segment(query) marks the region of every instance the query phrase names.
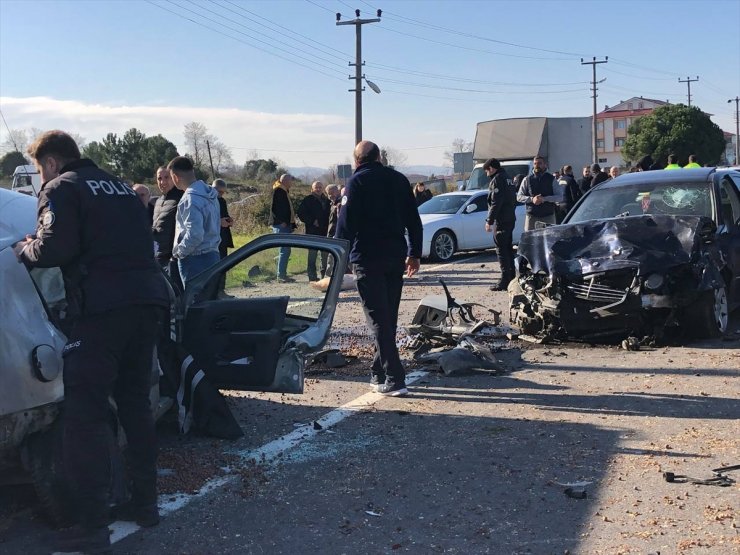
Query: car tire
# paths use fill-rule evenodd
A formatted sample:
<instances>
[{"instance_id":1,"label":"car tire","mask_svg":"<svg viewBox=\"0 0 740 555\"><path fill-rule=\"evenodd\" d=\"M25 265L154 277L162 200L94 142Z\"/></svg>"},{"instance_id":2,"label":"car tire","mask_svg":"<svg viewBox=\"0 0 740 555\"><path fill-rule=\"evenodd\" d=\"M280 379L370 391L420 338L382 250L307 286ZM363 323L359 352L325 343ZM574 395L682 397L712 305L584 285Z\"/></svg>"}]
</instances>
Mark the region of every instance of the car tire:
<instances>
[{"instance_id":1,"label":"car tire","mask_svg":"<svg viewBox=\"0 0 740 555\"><path fill-rule=\"evenodd\" d=\"M721 337L727 330L729 319L729 307L726 287L720 287L709 291L704 292L699 300L692 304L687 311L685 322L686 328L693 337L702 339Z\"/></svg>"},{"instance_id":2,"label":"car tire","mask_svg":"<svg viewBox=\"0 0 740 555\"><path fill-rule=\"evenodd\" d=\"M446 262L450 260L454 254L457 248L455 235L450 230L444 229L436 232L432 238L430 252L430 258L435 261L442 262Z\"/></svg>"}]
</instances>

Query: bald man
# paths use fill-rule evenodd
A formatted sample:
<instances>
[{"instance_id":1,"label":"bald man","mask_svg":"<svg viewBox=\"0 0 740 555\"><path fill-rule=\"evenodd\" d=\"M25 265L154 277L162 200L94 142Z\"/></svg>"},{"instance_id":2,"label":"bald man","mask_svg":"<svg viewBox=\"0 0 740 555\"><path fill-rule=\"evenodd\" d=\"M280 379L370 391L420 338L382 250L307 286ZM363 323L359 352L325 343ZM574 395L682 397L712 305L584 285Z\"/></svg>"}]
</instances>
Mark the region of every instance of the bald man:
<instances>
[{"instance_id":1,"label":"bald man","mask_svg":"<svg viewBox=\"0 0 740 555\"><path fill-rule=\"evenodd\" d=\"M409 278L419 270L423 229L409 181L404 175L380 163L380 151L377 145L369 141L360 141L354 151L356 170L347 183L345 193L342 198L337 227L336 237L351 242L350 261L368 324L375 338L375 353L371 368L371 386L380 393L389 396L402 396L408 394L404 371L396 344L396 333L399 307L402 291L404 270Z\"/></svg>"},{"instance_id":2,"label":"bald man","mask_svg":"<svg viewBox=\"0 0 740 555\"><path fill-rule=\"evenodd\" d=\"M143 204L147 211L149 224L151 225L153 221L154 210L154 206L151 202L151 191L146 185L142 184L135 184L132 188L139 198Z\"/></svg>"},{"instance_id":3,"label":"bald man","mask_svg":"<svg viewBox=\"0 0 740 555\"><path fill-rule=\"evenodd\" d=\"M326 237L328 229L330 208L330 202L328 198L324 193L324 185L319 181L313 181L311 188L311 193L302 199L297 211L297 215L304 224L306 234L317 235ZM314 249L309 249L307 259L307 275L310 282L318 280L316 265L317 257L317 251ZM320 277L323 277L327 268L328 252L321 251Z\"/></svg>"}]
</instances>

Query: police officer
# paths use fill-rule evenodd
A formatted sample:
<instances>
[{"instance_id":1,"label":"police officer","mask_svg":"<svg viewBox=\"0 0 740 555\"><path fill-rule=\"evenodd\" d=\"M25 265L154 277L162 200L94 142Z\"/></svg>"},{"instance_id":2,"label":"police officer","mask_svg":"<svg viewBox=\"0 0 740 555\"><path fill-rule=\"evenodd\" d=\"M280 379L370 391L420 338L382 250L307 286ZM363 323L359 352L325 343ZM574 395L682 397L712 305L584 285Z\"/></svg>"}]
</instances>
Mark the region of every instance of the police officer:
<instances>
[{"instance_id":1,"label":"police officer","mask_svg":"<svg viewBox=\"0 0 740 555\"><path fill-rule=\"evenodd\" d=\"M82 159L75 141L63 131L50 131L41 135L28 149L44 183L39 196L36 235L16 244L14 250L21 261L32 267L62 267L69 309L74 319L64 354L64 457L76 503L80 523L60 534L57 551L93 551L110 546L108 523L108 495L110 480L110 395L115 399L120 422L126 434L130 456L129 475L132 481L133 510L130 517L146 527L159 522L156 501L156 437L149 399L154 342L163 310L169 303L164 279L153 257L153 240L146 210L132 189L117 178L101 170L90 160Z\"/></svg>"},{"instance_id":2,"label":"police officer","mask_svg":"<svg viewBox=\"0 0 740 555\"><path fill-rule=\"evenodd\" d=\"M580 198L581 194L579 186L573 175L573 169L571 165L565 165L563 168L563 173L558 181L558 183L563 193L563 203L558 206L557 223L560 223Z\"/></svg>"},{"instance_id":3,"label":"police officer","mask_svg":"<svg viewBox=\"0 0 740 555\"><path fill-rule=\"evenodd\" d=\"M497 159L491 158L485 162L483 168L486 174L491 180L489 184L488 203L489 210L485 225L486 232L493 232L500 268L501 278L498 284L491 287L491 290L500 291L505 290L514 276L512 236L516 218L515 213L516 198L514 186L505 170Z\"/></svg>"},{"instance_id":4,"label":"police officer","mask_svg":"<svg viewBox=\"0 0 740 555\"><path fill-rule=\"evenodd\" d=\"M351 244L350 259L366 318L375 338L375 354L371 369L371 384L381 395L402 396L408 393L405 381L405 375L396 344L396 333L399 307L402 291L404 268L407 276L412 276L419 270L423 229L409 181L403 174L382 165L380 151L377 145L369 141L360 141L354 151L356 170L347 183L339 214L336 237L348 240ZM404 235L408 231L408 241Z\"/></svg>"}]
</instances>

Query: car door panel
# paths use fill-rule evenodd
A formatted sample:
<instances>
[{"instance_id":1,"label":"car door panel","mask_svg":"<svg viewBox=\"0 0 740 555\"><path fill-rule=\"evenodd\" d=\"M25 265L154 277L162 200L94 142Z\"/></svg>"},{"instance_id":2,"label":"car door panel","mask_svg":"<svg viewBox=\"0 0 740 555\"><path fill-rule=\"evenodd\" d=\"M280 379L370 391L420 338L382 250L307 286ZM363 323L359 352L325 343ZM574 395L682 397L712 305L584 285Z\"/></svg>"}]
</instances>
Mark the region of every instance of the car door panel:
<instances>
[{"instance_id":1,"label":"car door panel","mask_svg":"<svg viewBox=\"0 0 740 555\"><path fill-rule=\"evenodd\" d=\"M188 352L199 362L211 382L219 388L238 389L258 389L268 387L273 381L283 333L283 326L289 296L263 299L227 300L198 303L190 307L183 331L183 344Z\"/></svg>"},{"instance_id":2,"label":"car door panel","mask_svg":"<svg viewBox=\"0 0 740 555\"><path fill-rule=\"evenodd\" d=\"M235 251L190 281L181 299L178 309L179 318L178 339L204 370L209 379L219 387L231 389L302 393L305 356L322 348L329 334L347 261L348 242L317 236L290 234L273 234L260 237ZM297 253L318 250L327 252L332 257L334 270L326 289L319 291L311 288L305 273L293 282L286 284L275 281L276 252L289 246L295 258L294 269L302 264L303 272L307 266L297 258Z\"/></svg>"},{"instance_id":3,"label":"car door panel","mask_svg":"<svg viewBox=\"0 0 740 555\"><path fill-rule=\"evenodd\" d=\"M468 205L464 207L459 217L462 219L463 234L465 247L459 247L462 249L480 249L493 247L493 239L492 234L485 231L485 222L487 215L487 195L483 194L475 197L469 201ZM464 210L471 205L476 205L475 211L468 213Z\"/></svg>"}]
</instances>

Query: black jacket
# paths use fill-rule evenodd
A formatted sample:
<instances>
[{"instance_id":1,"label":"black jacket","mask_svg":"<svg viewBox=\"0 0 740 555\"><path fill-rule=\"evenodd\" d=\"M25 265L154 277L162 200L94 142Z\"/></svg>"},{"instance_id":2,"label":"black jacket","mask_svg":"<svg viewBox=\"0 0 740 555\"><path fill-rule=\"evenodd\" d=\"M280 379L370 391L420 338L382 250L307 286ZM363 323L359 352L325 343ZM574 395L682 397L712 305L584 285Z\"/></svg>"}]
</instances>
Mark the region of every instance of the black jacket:
<instances>
[{"instance_id":1,"label":"black jacket","mask_svg":"<svg viewBox=\"0 0 740 555\"><path fill-rule=\"evenodd\" d=\"M564 189L563 193L564 202L566 211L570 211L580 197L581 193L578 184L572 175L567 174L563 174L559 180L559 185Z\"/></svg>"},{"instance_id":2,"label":"black jacket","mask_svg":"<svg viewBox=\"0 0 740 555\"><path fill-rule=\"evenodd\" d=\"M272 197L271 213L269 218L268 225L275 226L280 226L285 223L295 229L295 224L292 224L291 219L291 209L290 200L287 192L282 187L274 187Z\"/></svg>"},{"instance_id":3,"label":"black jacket","mask_svg":"<svg viewBox=\"0 0 740 555\"><path fill-rule=\"evenodd\" d=\"M329 237L334 237L336 232L338 217L339 213L339 209L341 205L341 197L339 197L333 201L330 200L331 205L330 206L327 235Z\"/></svg>"},{"instance_id":4,"label":"black jacket","mask_svg":"<svg viewBox=\"0 0 740 555\"><path fill-rule=\"evenodd\" d=\"M152 230L153 237L157 247L156 258L163 261L168 261L172 258L176 221L177 205L184 192L174 187L165 194L158 197L155 202L153 215Z\"/></svg>"},{"instance_id":5,"label":"black jacket","mask_svg":"<svg viewBox=\"0 0 740 555\"><path fill-rule=\"evenodd\" d=\"M422 192L414 191L414 195L417 207L421 205L431 199L433 195L431 191L426 189Z\"/></svg>"},{"instance_id":6,"label":"black jacket","mask_svg":"<svg viewBox=\"0 0 740 555\"><path fill-rule=\"evenodd\" d=\"M21 259L31 267L62 267L70 315L88 315L133 305L150 305L169 306L169 297L161 271L153 256L153 240L146 210L133 190L117 178L98 168L92 161L83 159L73 162L62 168L60 176L44 184L39 195L36 238L23 249Z\"/></svg>"},{"instance_id":7,"label":"black jacket","mask_svg":"<svg viewBox=\"0 0 740 555\"><path fill-rule=\"evenodd\" d=\"M486 222L490 225L497 224L502 226L508 224L513 227L515 222L516 192L513 184L505 170L501 167L493 177L489 184L489 192L487 198L489 210Z\"/></svg>"},{"instance_id":8,"label":"black jacket","mask_svg":"<svg viewBox=\"0 0 740 555\"><path fill-rule=\"evenodd\" d=\"M603 182L604 182L610 179L610 175L603 171L600 171L600 172L593 176L593 178L590 185L590 188L592 188Z\"/></svg>"},{"instance_id":9,"label":"black jacket","mask_svg":"<svg viewBox=\"0 0 740 555\"><path fill-rule=\"evenodd\" d=\"M234 246L232 235L230 227L221 227L220 230L221 241L219 247L220 249L233 248ZM227 203L223 197L219 196L218 200L220 211L220 218L226 218L230 217L228 211Z\"/></svg>"},{"instance_id":10,"label":"black jacket","mask_svg":"<svg viewBox=\"0 0 740 555\"><path fill-rule=\"evenodd\" d=\"M407 178L396 170L384 166L379 162L369 162L359 166L347 183L346 191L339 214L336 237L348 240L352 247L350 253L350 262L365 266L394 264L398 261L402 263L407 256L419 258L421 254L423 229L411 186ZM408 231L408 240L404 234Z\"/></svg>"},{"instance_id":11,"label":"black jacket","mask_svg":"<svg viewBox=\"0 0 740 555\"><path fill-rule=\"evenodd\" d=\"M305 225L307 235L308 234L326 236L328 231L330 207L329 200L325 195L318 196L313 194L308 194L300 203L297 213L298 216ZM314 222L318 222L318 226L314 225Z\"/></svg>"},{"instance_id":12,"label":"black jacket","mask_svg":"<svg viewBox=\"0 0 740 555\"><path fill-rule=\"evenodd\" d=\"M591 184L593 176L589 175L589 177L583 177L577 181L578 185L581 196L587 192L591 188Z\"/></svg>"}]
</instances>

